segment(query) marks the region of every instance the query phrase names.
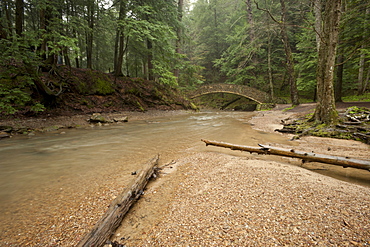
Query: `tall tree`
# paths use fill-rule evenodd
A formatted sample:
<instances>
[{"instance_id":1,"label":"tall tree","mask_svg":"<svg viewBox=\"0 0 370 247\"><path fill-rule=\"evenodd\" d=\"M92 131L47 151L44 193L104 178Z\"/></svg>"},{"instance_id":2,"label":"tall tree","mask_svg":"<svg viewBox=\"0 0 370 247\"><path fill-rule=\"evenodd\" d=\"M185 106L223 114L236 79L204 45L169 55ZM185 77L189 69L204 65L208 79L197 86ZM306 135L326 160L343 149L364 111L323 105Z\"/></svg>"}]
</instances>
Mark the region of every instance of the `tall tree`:
<instances>
[{"instance_id":1,"label":"tall tree","mask_svg":"<svg viewBox=\"0 0 370 247\"><path fill-rule=\"evenodd\" d=\"M92 70L93 48L94 29L95 23L95 0L88 0L87 3L86 20L87 18L88 27L86 31L86 61L87 63L86 67Z\"/></svg>"},{"instance_id":2,"label":"tall tree","mask_svg":"<svg viewBox=\"0 0 370 247\"><path fill-rule=\"evenodd\" d=\"M16 34L19 36L21 36L23 32L24 13L24 0L16 0L16 22L15 20L16 28Z\"/></svg>"},{"instance_id":3,"label":"tall tree","mask_svg":"<svg viewBox=\"0 0 370 247\"><path fill-rule=\"evenodd\" d=\"M369 47L368 42L362 42L360 50L360 59L359 63L358 80L358 90L357 94L360 95L364 94L366 90L369 81L370 67L369 65L368 68L367 77L366 74L366 60L367 60L366 56L366 52L368 52ZM368 37L370 29L370 6L368 5L367 5L363 7L365 7L365 11L363 11L363 15L362 28L362 39L365 41Z\"/></svg>"},{"instance_id":4,"label":"tall tree","mask_svg":"<svg viewBox=\"0 0 370 247\"><path fill-rule=\"evenodd\" d=\"M12 24L11 17L12 5L12 1L10 0L5 0L0 2L0 39L8 39L11 34L11 28Z\"/></svg>"},{"instance_id":5,"label":"tall tree","mask_svg":"<svg viewBox=\"0 0 370 247\"><path fill-rule=\"evenodd\" d=\"M264 9L259 7L258 3L255 1L258 9L268 13L272 20L279 25L280 31L281 39L283 43L286 57L286 62L287 78L288 84L290 87L290 96L292 105L299 105L299 99L297 85L296 76L294 66L294 62L293 55L287 28L287 12L285 2L285 0L280 0L281 12L281 17L279 22L268 9Z\"/></svg>"},{"instance_id":6,"label":"tall tree","mask_svg":"<svg viewBox=\"0 0 370 247\"><path fill-rule=\"evenodd\" d=\"M287 11L286 10L285 4L285 0L280 0L281 8L282 12L280 26L280 30L285 51L286 55L286 63L287 71L288 83L290 86L290 93L292 104L293 105L299 105L299 99L297 85L296 80L296 76L294 68L294 64L293 55L291 48L287 30L286 15Z\"/></svg>"},{"instance_id":7,"label":"tall tree","mask_svg":"<svg viewBox=\"0 0 370 247\"><path fill-rule=\"evenodd\" d=\"M184 0L178 0L178 14L177 12L178 18L177 33L176 46L175 51L177 54L181 54L181 48L183 36L183 28L181 24L182 23L184 4ZM180 72L179 68L175 68L174 73L174 75L177 79L178 81Z\"/></svg>"},{"instance_id":8,"label":"tall tree","mask_svg":"<svg viewBox=\"0 0 370 247\"><path fill-rule=\"evenodd\" d=\"M115 43L117 44L116 53L115 67L114 70L115 76L122 76L123 74L122 70L123 60L125 49L125 41L124 24L124 20L126 16L126 1L122 0L120 0L119 3L119 15L118 20L117 35L116 40L119 41Z\"/></svg>"},{"instance_id":9,"label":"tall tree","mask_svg":"<svg viewBox=\"0 0 370 247\"><path fill-rule=\"evenodd\" d=\"M320 44L320 35L322 32L322 0L314 0L313 5L313 10L315 18L315 25L316 41L317 52L319 52Z\"/></svg>"},{"instance_id":10,"label":"tall tree","mask_svg":"<svg viewBox=\"0 0 370 247\"><path fill-rule=\"evenodd\" d=\"M339 33L338 43L337 52L337 58L336 65L337 63L336 75L334 85L334 92L335 102L342 102L342 95L343 83L344 61L344 57L343 40L343 26L342 24ZM341 9L342 15L346 12L346 8L344 3L341 5Z\"/></svg>"},{"instance_id":11,"label":"tall tree","mask_svg":"<svg viewBox=\"0 0 370 247\"><path fill-rule=\"evenodd\" d=\"M317 96L318 102L315 110L314 117L317 122L328 124L335 124L338 120L338 114L335 106L334 87L333 83L335 62L339 31L339 25L341 13L341 0L323 0L325 3L323 18L323 26L322 31L320 34L320 47L318 56L317 73L316 75L317 79Z\"/></svg>"}]
</instances>

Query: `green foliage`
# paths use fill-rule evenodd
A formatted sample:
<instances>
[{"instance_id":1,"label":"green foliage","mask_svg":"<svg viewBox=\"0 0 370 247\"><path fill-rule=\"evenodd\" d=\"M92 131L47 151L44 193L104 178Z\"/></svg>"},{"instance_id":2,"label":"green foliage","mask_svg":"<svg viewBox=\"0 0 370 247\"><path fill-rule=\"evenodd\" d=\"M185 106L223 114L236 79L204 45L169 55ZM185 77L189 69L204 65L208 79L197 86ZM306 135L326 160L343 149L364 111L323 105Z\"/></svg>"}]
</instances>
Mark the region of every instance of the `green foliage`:
<instances>
[{"instance_id":1,"label":"green foliage","mask_svg":"<svg viewBox=\"0 0 370 247\"><path fill-rule=\"evenodd\" d=\"M184 61L182 68L181 66L181 71L179 79L179 85L184 88L194 89L196 87L204 83L204 78L201 74L202 70L206 69L205 68L201 66L194 64L193 64L188 61Z\"/></svg>"},{"instance_id":2,"label":"green foliage","mask_svg":"<svg viewBox=\"0 0 370 247\"><path fill-rule=\"evenodd\" d=\"M370 110L365 107L361 107L353 106L348 108L347 108L346 112L350 114L353 114L362 113L367 111Z\"/></svg>"},{"instance_id":3,"label":"green foliage","mask_svg":"<svg viewBox=\"0 0 370 247\"><path fill-rule=\"evenodd\" d=\"M104 95L110 94L114 92L114 89L113 89L110 81L101 79L102 78L97 78L94 87L95 85L94 91L97 93L95 94Z\"/></svg>"},{"instance_id":4,"label":"green foliage","mask_svg":"<svg viewBox=\"0 0 370 247\"><path fill-rule=\"evenodd\" d=\"M342 101L349 102L357 101L362 102L370 102L370 92L362 95L352 95L346 96L342 98L344 100Z\"/></svg>"},{"instance_id":5,"label":"green foliage","mask_svg":"<svg viewBox=\"0 0 370 247\"><path fill-rule=\"evenodd\" d=\"M161 63L159 61L155 61L153 62L154 66L153 73L157 75L158 79L159 82L163 84L173 86L177 86L177 79L174 75L172 71L171 73L169 66L165 66L169 64Z\"/></svg>"},{"instance_id":6,"label":"green foliage","mask_svg":"<svg viewBox=\"0 0 370 247\"><path fill-rule=\"evenodd\" d=\"M35 111L35 112L44 110L44 106L37 102L32 102L31 94L34 87L33 77L27 72L33 69L38 65L38 61L33 52L29 50L29 47L36 43L27 37L22 39L18 39L14 37L12 41L3 39L0 40L0 54L1 52L0 61L0 111L4 114L12 114L22 109L26 106L29 106L31 111Z\"/></svg>"},{"instance_id":7,"label":"green foliage","mask_svg":"<svg viewBox=\"0 0 370 247\"><path fill-rule=\"evenodd\" d=\"M316 45L316 34L312 27L314 21L314 17L311 11L306 14L306 19L310 21L303 27L306 27L299 30L295 36L297 40L297 44L296 46L297 50L294 55L294 56L297 61L295 65L295 70L297 74L297 86L299 90L313 95L316 88L316 75L317 59L318 55Z\"/></svg>"},{"instance_id":8,"label":"green foliage","mask_svg":"<svg viewBox=\"0 0 370 247\"><path fill-rule=\"evenodd\" d=\"M85 73L85 80L81 80L77 77L73 78L72 83L77 86L76 87L79 93L87 95L89 94L106 95L111 94L115 91L112 84L111 80L104 74L98 71L90 70L86 70Z\"/></svg>"}]
</instances>

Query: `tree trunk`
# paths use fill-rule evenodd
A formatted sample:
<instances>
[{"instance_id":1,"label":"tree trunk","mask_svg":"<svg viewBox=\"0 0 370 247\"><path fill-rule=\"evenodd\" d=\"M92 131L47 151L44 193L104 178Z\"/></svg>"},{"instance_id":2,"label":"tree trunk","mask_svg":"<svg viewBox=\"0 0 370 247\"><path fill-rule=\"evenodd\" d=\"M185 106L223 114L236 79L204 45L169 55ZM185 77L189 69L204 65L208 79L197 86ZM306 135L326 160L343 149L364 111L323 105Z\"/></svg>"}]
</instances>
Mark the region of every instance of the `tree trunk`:
<instances>
[{"instance_id":1,"label":"tree trunk","mask_svg":"<svg viewBox=\"0 0 370 247\"><path fill-rule=\"evenodd\" d=\"M359 64L358 77L358 88L357 95L361 95L363 94L365 90L364 85L364 81L365 63L365 53L363 52L361 52ZM360 50L364 50L365 48L365 44L362 44Z\"/></svg>"},{"instance_id":2,"label":"tree trunk","mask_svg":"<svg viewBox=\"0 0 370 247\"><path fill-rule=\"evenodd\" d=\"M273 80L272 73L271 56L271 44L270 35L268 34L269 35L268 46L268 74L269 82L270 92L270 96L273 103L274 100L274 91Z\"/></svg>"},{"instance_id":3,"label":"tree trunk","mask_svg":"<svg viewBox=\"0 0 370 247\"><path fill-rule=\"evenodd\" d=\"M366 6L365 15L363 35L363 42L360 50L361 52L359 64L358 81L358 90L357 94L360 95L364 94L366 90L365 81L365 62L366 58L365 53L363 50L367 49L367 42L364 41L366 40L369 30L368 25L369 27L369 20L366 18L369 16L370 12L370 8L368 5Z\"/></svg>"},{"instance_id":4,"label":"tree trunk","mask_svg":"<svg viewBox=\"0 0 370 247\"><path fill-rule=\"evenodd\" d=\"M344 54L344 49L341 47L342 39L341 37L338 38L337 57L337 62L336 60L337 68L336 75L334 92L335 102L343 102L342 97L343 76L344 68L344 57L343 52ZM341 12L344 13L345 11L345 4L342 4L341 8Z\"/></svg>"},{"instance_id":5,"label":"tree trunk","mask_svg":"<svg viewBox=\"0 0 370 247\"><path fill-rule=\"evenodd\" d=\"M344 157L332 156L321 154L314 153L310 152L305 152L299 151L292 149L285 149L273 147L267 145L263 145L259 144L260 147L253 147L241 145L238 145L222 142L206 140L202 140L207 146L210 145L227 148L234 150L238 150L245 151L253 153L275 155L289 157L298 158L305 162L307 161L312 162L319 162L334 165L341 166L345 168L349 167L366 170L370 171L370 162L365 160L361 160Z\"/></svg>"},{"instance_id":6,"label":"tree trunk","mask_svg":"<svg viewBox=\"0 0 370 247\"><path fill-rule=\"evenodd\" d=\"M315 17L315 24L316 42L317 52L319 52L320 46L320 38L322 31L322 0L315 0L313 8Z\"/></svg>"},{"instance_id":7,"label":"tree trunk","mask_svg":"<svg viewBox=\"0 0 370 247\"><path fill-rule=\"evenodd\" d=\"M40 22L40 29L45 31L43 32L46 33L46 20L45 13L46 11L44 7L41 7L40 10L39 14ZM46 39L42 37L41 49L40 50L41 56L43 60L46 60L46 45L47 41Z\"/></svg>"},{"instance_id":8,"label":"tree trunk","mask_svg":"<svg viewBox=\"0 0 370 247\"><path fill-rule=\"evenodd\" d=\"M182 27L179 23L177 29L177 34L176 47L175 51L177 54L181 54L181 50L182 38L183 32ZM182 23L183 14L183 10L184 0L178 0L178 22L181 23ZM177 79L178 82L180 71L177 67L174 71L174 75Z\"/></svg>"},{"instance_id":9,"label":"tree trunk","mask_svg":"<svg viewBox=\"0 0 370 247\"><path fill-rule=\"evenodd\" d=\"M342 91L343 79L344 63L343 54L339 54L337 58L337 64L338 64L336 73L335 90L335 102L343 102L342 97Z\"/></svg>"},{"instance_id":10,"label":"tree trunk","mask_svg":"<svg viewBox=\"0 0 370 247\"><path fill-rule=\"evenodd\" d=\"M15 23L16 29L16 33L19 37L21 36L23 31L24 13L24 0L16 0L16 9L15 14L16 12L15 19L16 17Z\"/></svg>"},{"instance_id":11,"label":"tree trunk","mask_svg":"<svg viewBox=\"0 0 370 247\"><path fill-rule=\"evenodd\" d=\"M65 59L65 65L69 67L70 69L71 67L71 63L68 53L68 49L67 47L63 49L64 61Z\"/></svg>"},{"instance_id":12,"label":"tree trunk","mask_svg":"<svg viewBox=\"0 0 370 247\"><path fill-rule=\"evenodd\" d=\"M56 58L52 51L52 48L47 46L48 41L52 40L50 39L52 21L55 16L54 15L53 7L54 2L50 0L46 0L44 4L45 5L40 6L40 29L44 30L41 39L42 37L41 50L41 57L44 61L44 63L43 67L44 71L49 71L56 63Z\"/></svg>"},{"instance_id":13,"label":"tree trunk","mask_svg":"<svg viewBox=\"0 0 370 247\"><path fill-rule=\"evenodd\" d=\"M77 55L75 58L75 64L76 68L80 68L80 65L79 58Z\"/></svg>"},{"instance_id":14,"label":"tree trunk","mask_svg":"<svg viewBox=\"0 0 370 247\"><path fill-rule=\"evenodd\" d=\"M115 72L115 76L123 76L122 67L123 63L124 51L125 41L124 43L125 38L124 33L124 28L123 23L122 23L124 19L126 14L125 1L121 0L120 3L120 8L118 22L119 20L117 33L118 37L118 53L117 57L116 66L114 70Z\"/></svg>"},{"instance_id":15,"label":"tree trunk","mask_svg":"<svg viewBox=\"0 0 370 247\"><path fill-rule=\"evenodd\" d=\"M294 67L294 63L293 56L289 41L286 25L286 11L285 2L284 0L280 0L282 13L281 21L280 25L282 40L284 44L284 47L286 55L286 63L288 82L290 86L290 90L292 105L299 105L299 99L297 86L296 81L296 77Z\"/></svg>"},{"instance_id":16,"label":"tree trunk","mask_svg":"<svg viewBox=\"0 0 370 247\"><path fill-rule=\"evenodd\" d=\"M153 49L152 40L151 42L148 38L147 43L148 54L147 57L147 64L148 68L147 70L148 76L148 80L154 80L153 69L153 64L152 62L153 58L153 54L152 47Z\"/></svg>"},{"instance_id":17,"label":"tree trunk","mask_svg":"<svg viewBox=\"0 0 370 247\"><path fill-rule=\"evenodd\" d=\"M249 25L249 29L250 41L253 43L255 39L254 25L253 18L252 8L252 4L251 0L246 0L247 10L247 20Z\"/></svg>"},{"instance_id":18,"label":"tree trunk","mask_svg":"<svg viewBox=\"0 0 370 247\"><path fill-rule=\"evenodd\" d=\"M8 39L11 33L11 19L10 6L9 6L11 1L9 0L5 0L0 2L0 17L2 21L0 21L0 39Z\"/></svg>"},{"instance_id":19,"label":"tree trunk","mask_svg":"<svg viewBox=\"0 0 370 247\"><path fill-rule=\"evenodd\" d=\"M110 205L108 209L103 216L97 223L91 231L78 243L77 247L88 247L92 246L97 247L103 246L106 242L120 225L122 220L132 205L143 193L143 191L149 180L153 175L158 162L159 157L157 156L147 163L134 181L129 185L126 188Z\"/></svg>"},{"instance_id":20,"label":"tree trunk","mask_svg":"<svg viewBox=\"0 0 370 247\"><path fill-rule=\"evenodd\" d=\"M115 70L114 69L115 76L120 77L118 76L123 76L122 67L123 63L124 49L124 35L123 30L120 30L119 33L118 51L118 53L116 65Z\"/></svg>"},{"instance_id":21,"label":"tree trunk","mask_svg":"<svg viewBox=\"0 0 370 247\"><path fill-rule=\"evenodd\" d=\"M270 93L271 101L273 102L275 96L274 95L274 89L272 71L271 57L272 51L271 53L272 41L272 37L270 21L268 18L267 24L268 26L267 37L268 35L267 44L268 47L267 52L268 52L267 56L268 74L269 81ZM266 17L269 18L268 16Z\"/></svg>"},{"instance_id":22,"label":"tree trunk","mask_svg":"<svg viewBox=\"0 0 370 247\"><path fill-rule=\"evenodd\" d=\"M86 66L88 69L92 69L92 64L93 44L93 38L94 22L95 6L95 2L94 0L90 0L87 6L87 11L88 24L89 28L86 33Z\"/></svg>"},{"instance_id":23,"label":"tree trunk","mask_svg":"<svg viewBox=\"0 0 370 247\"><path fill-rule=\"evenodd\" d=\"M117 27L115 40L114 53L113 69L114 71L117 67L118 55L119 46L119 42L120 32L118 28ZM114 72L115 74L115 71Z\"/></svg>"},{"instance_id":24,"label":"tree trunk","mask_svg":"<svg viewBox=\"0 0 370 247\"><path fill-rule=\"evenodd\" d=\"M324 17L323 30L321 36L321 42L318 56L317 75L316 73L317 81L317 94L318 102L315 110L314 117L317 122L324 123L330 125L335 124L338 120L338 114L336 110L333 84L335 60L336 56L336 51L338 40L339 28L339 24L341 12L341 0L331 0L326 2Z\"/></svg>"}]
</instances>

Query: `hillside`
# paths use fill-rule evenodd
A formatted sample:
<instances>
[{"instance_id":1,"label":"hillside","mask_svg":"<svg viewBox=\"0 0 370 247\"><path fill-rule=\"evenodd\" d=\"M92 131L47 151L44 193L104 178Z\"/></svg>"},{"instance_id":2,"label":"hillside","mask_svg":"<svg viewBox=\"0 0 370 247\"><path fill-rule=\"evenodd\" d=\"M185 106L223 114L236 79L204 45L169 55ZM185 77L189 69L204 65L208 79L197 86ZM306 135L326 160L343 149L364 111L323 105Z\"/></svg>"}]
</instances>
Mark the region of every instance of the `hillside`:
<instances>
[{"instance_id":1,"label":"hillside","mask_svg":"<svg viewBox=\"0 0 370 247\"><path fill-rule=\"evenodd\" d=\"M110 74L88 69L81 69L60 67L56 70L43 72L37 78L33 77L34 83L29 84L28 88L23 87L21 91L27 91L31 99L23 104L12 103L12 106L19 111L11 115L2 114L2 118L19 118L33 116L54 115L52 116L97 113L107 113L125 111L168 110L191 109L192 105L179 91L166 85L162 85L158 83L140 78L121 77L117 78ZM0 79L0 83L7 86L9 88L18 84L24 79L25 74L20 73L9 79ZM38 102L45 106L44 111L33 111L31 106Z\"/></svg>"}]
</instances>

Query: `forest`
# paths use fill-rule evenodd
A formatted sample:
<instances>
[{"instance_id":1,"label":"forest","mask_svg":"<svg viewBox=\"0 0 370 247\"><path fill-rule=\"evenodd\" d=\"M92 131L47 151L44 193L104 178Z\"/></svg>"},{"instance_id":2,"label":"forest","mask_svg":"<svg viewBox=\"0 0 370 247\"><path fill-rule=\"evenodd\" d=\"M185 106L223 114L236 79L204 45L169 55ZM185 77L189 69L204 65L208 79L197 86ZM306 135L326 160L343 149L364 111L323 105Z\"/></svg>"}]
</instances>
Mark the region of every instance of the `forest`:
<instances>
[{"instance_id":1,"label":"forest","mask_svg":"<svg viewBox=\"0 0 370 247\"><path fill-rule=\"evenodd\" d=\"M344 96L358 95L364 99L369 99L370 59L370 2L365 0L305 0L301 1L283 0L200 0L196 1L182 0L3 0L0 4L0 111L4 114L12 114L27 107L36 113L52 106L64 94L72 90L70 74L79 69L91 74L94 70L106 74L111 78L120 78L123 84L127 78L142 78L146 82L183 92L192 90L203 84L226 83L250 86L269 93L273 97L280 97L295 105L309 101L321 102L316 110L316 120L331 123L335 117L335 112L330 112L334 101L340 102ZM116 79L106 82L97 79L95 91L85 93L106 95L112 93L117 86ZM74 87L81 91L89 82L85 81ZM46 76L54 76L58 80L48 80Z\"/></svg>"}]
</instances>

